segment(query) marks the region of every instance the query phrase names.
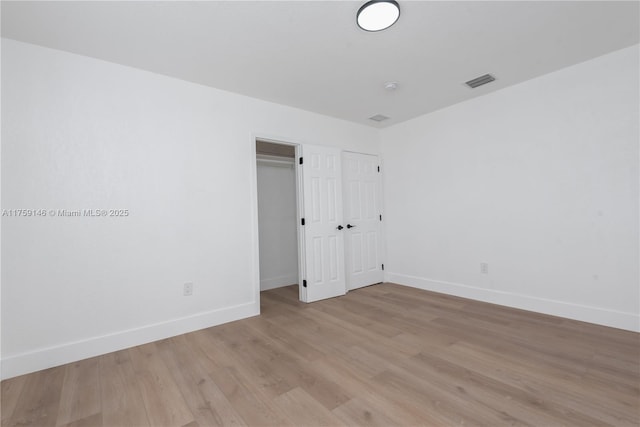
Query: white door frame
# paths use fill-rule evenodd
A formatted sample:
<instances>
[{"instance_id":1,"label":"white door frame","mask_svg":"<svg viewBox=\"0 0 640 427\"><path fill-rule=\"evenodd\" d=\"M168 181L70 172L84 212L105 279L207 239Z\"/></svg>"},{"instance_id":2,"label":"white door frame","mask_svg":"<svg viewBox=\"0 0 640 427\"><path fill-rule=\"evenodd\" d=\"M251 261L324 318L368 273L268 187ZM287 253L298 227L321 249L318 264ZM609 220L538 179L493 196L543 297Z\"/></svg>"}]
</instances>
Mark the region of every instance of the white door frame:
<instances>
[{"instance_id":1,"label":"white door frame","mask_svg":"<svg viewBox=\"0 0 640 427\"><path fill-rule=\"evenodd\" d=\"M302 149L300 144L295 144L295 157L294 162L296 182L296 198L297 208L296 217L298 245L298 270L299 276L298 280L299 300L303 302L307 302L307 289L304 285L304 281L306 276L305 249L305 238L303 229L301 223L304 213L304 189L303 180L299 160L302 156Z\"/></svg>"},{"instance_id":2,"label":"white door frame","mask_svg":"<svg viewBox=\"0 0 640 427\"><path fill-rule=\"evenodd\" d=\"M252 134L251 146L252 160L251 164L252 176L251 184L252 190L253 225L252 229L253 233L253 256L252 256L254 272L253 273L255 286L254 289L255 301L260 302L260 274L259 241L258 201L256 151L256 144L257 140L283 145L293 146L295 150L294 167L296 186L296 210L297 232L298 280L299 300L304 302L307 299L306 290L303 286L303 282L305 275L304 250L304 236L301 229L301 221L303 210L303 190L298 160L301 152L301 144L285 140L281 138L268 137L264 137L260 135Z\"/></svg>"},{"instance_id":3,"label":"white door frame","mask_svg":"<svg viewBox=\"0 0 640 427\"><path fill-rule=\"evenodd\" d=\"M307 302L307 294L306 289L303 285L306 276L304 250L305 250L304 231L301 224L301 219L304 214L304 193L299 161L303 147L306 143L292 141L290 138L270 135L263 133L252 133L250 142L251 146L250 151L251 156L250 167L251 181L250 185L252 213L252 260L254 288L254 302L257 306L259 313L260 301L259 236L258 211L256 147L256 141L260 140L283 145L295 146L295 152L296 201L297 207L296 217L297 221L297 235L298 245L299 301ZM383 174L384 170L382 156L377 152L360 152L349 150L340 151L374 155L378 157L381 167L379 193L380 191L380 207L383 217L380 231L382 242L382 257L386 260L386 222L384 210ZM387 275L386 270L384 276L385 282Z\"/></svg>"}]
</instances>

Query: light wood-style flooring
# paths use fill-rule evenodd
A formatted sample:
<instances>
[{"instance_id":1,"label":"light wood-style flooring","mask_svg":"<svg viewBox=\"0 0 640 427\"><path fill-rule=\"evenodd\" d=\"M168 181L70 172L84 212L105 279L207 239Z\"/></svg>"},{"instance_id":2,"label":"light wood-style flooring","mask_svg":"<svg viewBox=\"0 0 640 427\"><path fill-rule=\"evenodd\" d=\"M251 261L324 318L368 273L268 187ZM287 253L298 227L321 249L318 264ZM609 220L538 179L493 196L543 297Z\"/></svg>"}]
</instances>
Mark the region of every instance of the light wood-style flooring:
<instances>
[{"instance_id":1,"label":"light wood-style flooring","mask_svg":"<svg viewBox=\"0 0 640 427\"><path fill-rule=\"evenodd\" d=\"M262 292L262 315L15 378L2 382L2 426L207 426L224 425L327 426L350 425L384 426L523 425L548 426L638 426L640 422L640 334L437 294L391 284L382 284L350 292L347 296L310 304L298 303L296 286Z\"/></svg>"}]
</instances>

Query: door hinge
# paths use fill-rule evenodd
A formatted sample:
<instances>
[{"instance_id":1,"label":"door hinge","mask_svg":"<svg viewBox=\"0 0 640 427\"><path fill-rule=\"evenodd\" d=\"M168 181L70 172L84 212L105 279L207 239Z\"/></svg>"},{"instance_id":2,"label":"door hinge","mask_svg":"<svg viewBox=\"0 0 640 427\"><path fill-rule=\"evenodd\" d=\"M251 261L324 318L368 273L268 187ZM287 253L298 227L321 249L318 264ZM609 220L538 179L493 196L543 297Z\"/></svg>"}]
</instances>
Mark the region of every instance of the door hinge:
<instances>
[{"instance_id":1,"label":"door hinge","mask_svg":"<svg viewBox=\"0 0 640 427\"><path fill-rule=\"evenodd\" d=\"M379 218L381 222L382 220L382 216L380 213Z\"/></svg>"},{"instance_id":2,"label":"door hinge","mask_svg":"<svg viewBox=\"0 0 640 427\"><path fill-rule=\"evenodd\" d=\"M384 272L384 264L383 265L382 263L381 268Z\"/></svg>"},{"instance_id":3,"label":"door hinge","mask_svg":"<svg viewBox=\"0 0 640 427\"><path fill-rule=\"evenodd\" d=\"M377 171L380 172L380 166L377 166Z\"/></svg>"},{"instance_id":4,"label":"door hinge","mask_svg":"<svg viewBox=\"0 0 640 427\"><path fill-rule=\"evenodd\" d=\"M302 165L303 163L303 157L300 157L299 160L299 164Z\"/></svg>"},{"instance_id":5,"label":"door hinge","mask_svg":"<svg viewBox=\"0 0 640 427\"><path fill-rule=\"evenodd\" d=\"M301 225L304 226L305 224L305 219L303 218L301 218Z\"/></svg>"},{"instance_id":6,"label":"door hinge","mask_svg":"<svg viewBox=\"0 0 640 427\"><path fill-rule=\"evenodd\" d=\"M305 280L303 280L303 287L306 288L307 286L307 281Z\"/></svg>"}]
</instances>

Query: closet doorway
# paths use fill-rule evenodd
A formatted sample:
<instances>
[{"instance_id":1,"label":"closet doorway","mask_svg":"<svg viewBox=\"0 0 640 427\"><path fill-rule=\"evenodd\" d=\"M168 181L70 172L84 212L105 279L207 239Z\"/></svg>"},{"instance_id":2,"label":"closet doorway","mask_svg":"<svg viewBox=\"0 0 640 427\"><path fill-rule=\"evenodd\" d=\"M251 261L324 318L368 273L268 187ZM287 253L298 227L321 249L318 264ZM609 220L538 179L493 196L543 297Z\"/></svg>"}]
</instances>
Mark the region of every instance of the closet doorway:
<instances>
[{"instance_id":1,"label":"closet doorway","mask_svg":"<svg viewBox=\"0 0 640 427\"><path fill-rule=\"evenodd\" d=\"M298 284L299 301L308 303L342 295L351 290L381 282L384 278L380 167L378 155L348 152L335 147L291 144L256 138L256 158L259 270L260 291Z\"/></svg>"},{"instance_id":2,"label":"closet doorway","mask_svg":"<svg viewBox=\"0 0 640 427\"><path fill-rule=\"evenodd\" d=\"M257 139L256 144L256 160L258 207L260 291L298 284L299 280L298 253L298 234L297 225L298 221L297 206L296 146Z\"/></svg>"}]
</instances>

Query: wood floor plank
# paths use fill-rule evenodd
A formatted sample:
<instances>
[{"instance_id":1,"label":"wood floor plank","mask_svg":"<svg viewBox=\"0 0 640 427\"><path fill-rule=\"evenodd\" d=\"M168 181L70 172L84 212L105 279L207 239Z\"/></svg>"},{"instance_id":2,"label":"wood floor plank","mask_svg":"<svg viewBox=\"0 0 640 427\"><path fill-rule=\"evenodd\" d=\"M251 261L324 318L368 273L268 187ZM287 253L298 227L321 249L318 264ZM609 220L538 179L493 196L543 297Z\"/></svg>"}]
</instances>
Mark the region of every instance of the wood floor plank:
<instances>
[{"instance_id":1,"label":"wood floor plank","mask_svg":"<svg viewBox=\"0 0 640 427\"><path fill-rule=\"evenodd\" d=\"M57 418L66 365L48 369L26 376L24 384L12 415L7 424L9 426L40 425L55 426Z\"/></svg>"},{"instance_id":2,"label":"wood floor plank","mask_svg":"<svg viewBox=\"0 0 640 427\"><path fill-rule=\"evenodd\" d=\"M402 366L394 367L426 380L431 384L469 402L475 413L485 412L491 417L501 418L505 423L516 424L548 425L553 424L555 420L570 413L573 420L582 425L599 425L600 421L570 410L560 405L554 400L549 400L543 390L537 390L529 389L525 391L489 377L434 355L422 353L404 362ZM510 406L506 409L501 403L507 398Z\"/></svg>"},{"instance_id":3,"label":"wood floor plank","mask_svg":"<svg viewBox=\"0 0 640 427\"><path fill-rule=\"evenodd\" d=\"M365 328L345 322L340 319L318 310L307 310L306 315L318 320L323 327L330 328L334 331L339 331L346 336L346 344L342 346L344 349L353 345L360 345L370 347L374 341L380 352L394 353L394 356L402 357L402 355L411 355L415 354L415 349L410 346L405 346L400 343L392 341L392 339L382 335L379 335Z\"/></svg>"},{"instance_id":4,"label":"wood floor plank","mask_svg":"<svg viewBox=\"0 0 640 427\"><path fill-rule=\"evenodd\" d=\"M196 424L204 426L240 426L245 424L214 381L209 377L208 373L200 362L200 358L192 352L188 342L189 336L183 335L158 343L160 355L174 379L187 404L195 418Z\"/></svg>"},{"instance_id":5,"label":"wood floor plank","mask_svg":"<svg viewBox=\"0 0 640 427\"><path fill-rule=\"evenodd\" d=\"M219 339L215 335L213 327L188 334L187 344L195 354L199 357L200 361L209 373L216 371L224 367L228 367L233 366L236 362L234 352L226 350Z\"/></svg>"},{"instance_id":6,"label":"wood floor plank","mask_svg":"<svg viewBox=\"0 0 640 427\"><path fill-rule=\"evenodd\" d=\"M334 426L339 423L339 419L302 388L297 387L275 398L273 402L283 410L294 425L299 426Z\"/></svg>"},{"instance_id":7,"label":"wood floor plank","mask_svg":"<svg viewBox=\"0 0 640 427\"><path fill-rule=\"evenodd\" d=\"M80 427L85 426L173 426L200 427L220 425L275 426L351 425L418 426L484 425L563 426L640 426L640 334L391 284L382 284L354 290L345 296L309 304L300 303L296 285L261 293L261 315L1 382L2 426Z\"/></svg>"},{"instance_id":8,"label":"wood floor plank","mask_svg":"<svg viewBox=\"0 0 640 427\"><path fill-rule=\"evenodd\" d=\"M60 404L57 419L57 425L67 425L72 423L101 413L101 404L99 370L99 358L95 357L73 363L66 366L65 375L61 392Z\"/></svg>"},{"instance_id":9,"label":"wood floor plank","mask_svg":"<svg viewBox=\"0 0 640 427\"><path fill-rule=\"evenodd\" d=\"M268 337L272 340L280 345L283 351L294 352L307 361L311 361L325 356L325 353L310 345L306 341L296 337L278 324L278 319L268 320L257 318L247 320L247 325L263 335Z\"/></svg>"},{"instance_id":10,"label":"wood floor plank","mask_svg":"<svg viewBox=\"0 0 640 427\"><path fill-rule=\"evenodd\" d=\"M212 378L224 393L236 410L242 417L247 425L252 426L280 426L291 425L291 422L280 408L276 406L250 381L239 371L234 367L220 369L219 371L211 374Z\"/></svg>"},{"instance_id":11,"label":"wood floor plank","mask_svg":"<svg viewBox=\"0 0 640 427\"><path fill-rule=\"evenodd\" d=\"M290 357L285 353L279 351L261 335L256 334L244 323L235 322L217 331L219 341L230 351L234 351L236 355L236 366L241 366L245 374L254 385L260 388L261 392L273 398L294 388L296 386L287 380L287 373L278 368L279 360L283 357Z\"/></svg>"},{"instance_id":12,"label":"wood floor plank","mask_svg":"<svg viewBox=\"0 0 640 427\"><path fill-rule=\"evenodd\" d=\"M329 410L348 401L351 397L345 393L338 383L328 380L321 374L314 374L307 366L312 362L296 350L279 341L272 341L273 349L271 353L269 367L271 374L276 375L294 388L301 388L307 393L314 397L319 403ZM264 334L262 338L267 338Z\"/></svg>"},{"instance_id":13,"label":"wood floor plank","mask_svg":"<svg viewBox=\"0 0 640 427\"><path fill-rule=\"evenodd\" d=\"M394 420L394 424L410 426L419 425L439 425L438 419L426 412L421 402L417 404L411 401L405 400L402 396L394 394L383 385L375 382L367 376L362 376L360 364L354 364L338 356L316 361L310 368L325 375L329 379L337 382L351 395L366 407L382 410L385 416Z\"/></svg>"},{"instance_id":14,"label":"wood floor plank","mask_svg":"<svg viewBox=\"0 0 640 427\"><path fill-rule=\"evenodd\" d=\"M128 351L143 400L149 422L153 426L169 426L184 425L194 421L194 417L184 399L169 370L160 357L156 342L131 348Z\"/></svg>"},{"instance_id":15,"label":"wood floor plank","mask_svg":"<svg viewBox=\"0 0 640 427\"><path fill-rule=\"evenodd\" d=\"M0 408L1 414L0 418L2 426L9 425L9 421L14 411L17 404L28 375L23 375L5 380L0 385Z\"/></svg>"},{"instance_id":16,"label":"wood floor plank","mask_svg":"<svg viewBox=\"0 0 640 427\"><path fill-rule=\"evenodd\" d=\"M74 421L70 423L62 425L61 427L98 427L103 425L102 413L98 413Z\"/></svg>"},{"instance_id":17,"label":"wood floor plank","mask_svg":"<svg viewBox=\"0 0 640 427\"><path fill-rule=\"evenodd\" d=\"M486 348L479 348L471 344L461 343L442 351L442 357L461 367L465 367L482 373L486 376L497 380L528 393L531 404L537 408L539 412L549 413L547 406L550 402L557 402L567 409L559 411L566 415L572 415L572 419L582 417L573 413L582 413L587 416L584 423L593 425L598 420L600 424L619 425L632 425L640 420L640 402L636 401L634 417L632 405L622 405L608 393L596 393L594 397L588 387L584 387L580 380L562 377L559 373L554 371L548 372L545 366L523 365L520 359L501 354ZM514 396L514 390L509 391L505 386L502 391L510 396ZM618 398L627 399L619 394Z\"/></svg>"},{"instance_id":18,"label":"wood floor plank","mask_svg":"<svg viewBox=\"0 0 640 427\"><path fill-rule=\"evenodd\" d=\"M350 399L336 382L328 381L321 375L313 375L307 367L310 361L306 356L310 350L307 346L302 346L302 353L281 340L271 338L270 333L274 333L276 325L272 324L272 328L267 329L255 327L255 322L243 322L249 329L237 325L233 337L226 344L239 350L239 356L243 362L244 371L252 374L253 382L257 380L260 390L274 398L295 388L299 387L312 396L328 409L332 409ZM320 354L325 354L320 351L314 351L314 359ZM248 343L250 341L250 347L241 348ZM294 342L299 342L296 337Z\"/></svg>"},{"instance_id":19,"label":"wood floor plank","mask_svg":"<svg viewBox=\"0 0 640 427\"><path fill-rule=\"evenodd\" d=\"M392 337L397 335L403 331L394 326L384 322L378 321L382 318L386 317L390 313L378 310L373 306L358 305L353 303L353 301L342 301L338 300L332 304L326 304L318 307L318 309L332 316L337 317L350 324L355 325L380 335L388 337Z\"/></svg>"},{"instance_id":20,"label":"wood floor plank","mask_svg":"<svg viewBox=\"0 0 640 427\"><path fill-rule=\"evenodd\" d=\"M127 350L102 355L99 359L102 417L104 426L150 426L143 398L138 385L138 381Z\"/></svg>"},{"instance_id":21,"label":"wood floor plank","mask_svg":"<svg viewBox=\"0 0 640 427\"><path fill-rule=\"evenodd\" d=\"M363 402L362 399L355 398L333 410L333 413L341 420L343 425L375 426L386 427L396 425L393 419L389 418L385 413L370 403Z\"/></svg>"},{"instance_id":22,"label":"wood floor plank","mask_svg":"<svg viewBox=\"0 0 640 427\"><path fill-rule=\"evenodd\" d=\"M478 411L478 407L467 399L464 406L457 404L458 396L431 383L427 380L416 376L409 372L399 369L394 369L383 372L372 379L393 394L417 405L422 404L426 411L441 419L443 423L453 424L478 425L505 424L505 420L500 417L495 417L482 411ZM513 419L509 419L509 424L521 424Z\"/></svg>"}]
</instances>

